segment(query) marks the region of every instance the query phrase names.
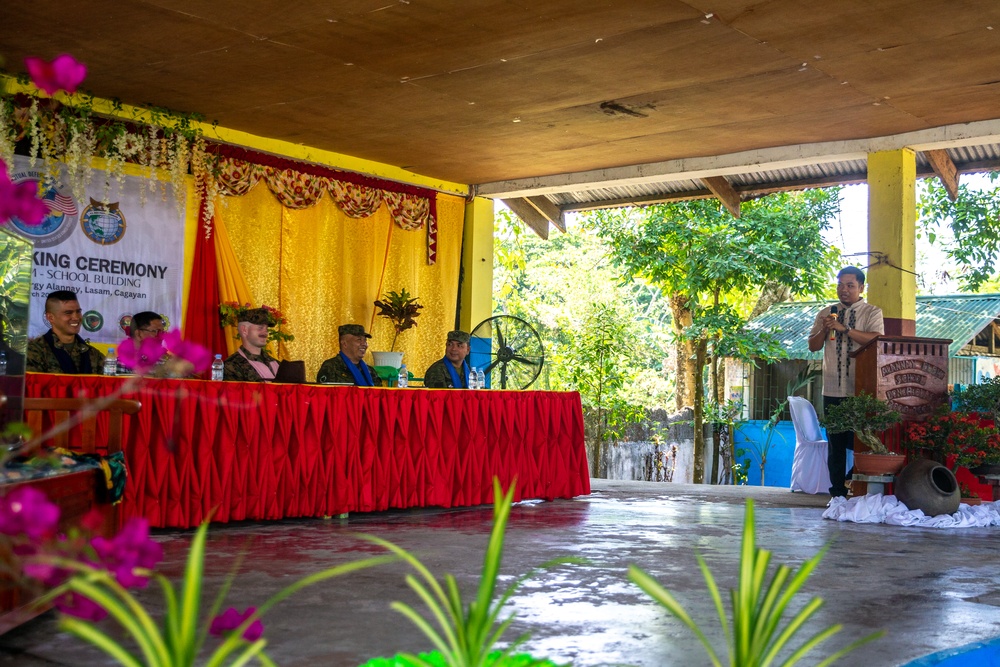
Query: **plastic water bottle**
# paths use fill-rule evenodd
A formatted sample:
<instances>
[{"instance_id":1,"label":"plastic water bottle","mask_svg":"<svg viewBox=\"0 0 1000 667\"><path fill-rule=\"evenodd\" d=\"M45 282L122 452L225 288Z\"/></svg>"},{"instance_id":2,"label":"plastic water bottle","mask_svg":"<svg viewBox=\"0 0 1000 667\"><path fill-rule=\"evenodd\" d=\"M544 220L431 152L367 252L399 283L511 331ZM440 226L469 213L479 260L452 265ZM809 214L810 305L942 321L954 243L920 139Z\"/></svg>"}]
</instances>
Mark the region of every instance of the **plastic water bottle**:
<instances>
[{"instance_id":1,"label":"plastic water bottle","mask_svg":"<svg viewBox=\"0 0 1000 667\"><path fill-rule=\"evenodd\" d=\"M117 376L118 362L114 347L109 347L108 352L105 358L103 373L106 376Z\"/></svg>"},{"instance_id":2,"label":"plastic water bottle","mask_svg":"<svg viewBox=\"0 0 1000 667\"><path fill-rule=\"evenodd\" d=\"M398 372L397 387L402 388L408 388L408 373L405 364L402 364Z\"/></svg>"},{"instance_id":3,"label":"plastic water bottle","mask_svg":"<svg viewBox=\"0 0 1000 667\"><path fill-rule=\"evenodd\" d=\"M0 351L0 376L5 376L7 373L7 357L5 352Z\"/></svg>"},{"instance_id":4,"label":"plastic water bottle","mask_svg":"<svg viewBox=\"0 0 1000 667\"><path fill-rule=\"evenodd\" d=\"M216 354L211 366L211 381L222 381L224 377L224 364L221 354Z\"/></svg>"},{"instance_id":5,"label":"plastic water bottle","mask_svg":"<svg viewBox=\"0 0 1000 667\"><path fill-rule=\"evenodd\" d=\"M485 373L483 369L479 369L477 372L477 382L476 380L477 389L486 389Z\"/></svg>"},{"instance_id":6,"label":"plastic water bottle","mask_svg":"<svg viewBox=\"0 0 1000 667\"><path fill-rule=\"evenodd\" d=\"M472 367L469 374L468 381L468 387L471 391L479 388L478 383L478 372L476 367Z\"/></svg>"}]
</instances>

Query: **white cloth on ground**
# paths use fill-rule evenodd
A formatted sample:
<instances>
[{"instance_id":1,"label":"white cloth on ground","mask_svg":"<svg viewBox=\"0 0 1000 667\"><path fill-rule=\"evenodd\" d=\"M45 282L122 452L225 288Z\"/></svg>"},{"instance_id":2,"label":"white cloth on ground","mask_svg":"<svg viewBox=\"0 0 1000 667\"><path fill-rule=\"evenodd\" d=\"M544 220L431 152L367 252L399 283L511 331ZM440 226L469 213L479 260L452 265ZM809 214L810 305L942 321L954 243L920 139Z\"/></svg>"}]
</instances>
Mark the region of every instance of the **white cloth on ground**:
<instances>
[{"instance_id":1,"label":"white cloth on ground","mask_svg":"<svg viewBox=\"0 0 1000 667\"><path fill-rule=\"evenodd\" d=\"M954 514L944 514L936 516L927 516L920 510L910 510L893 495L872 494L849 498L833 497L823 514L823 518L846 522L865 523L885 523L890 525L938 528L958 528L1000 526L1000 501L988 502L973 506L962 503Z\"/></svg>"}]
</instances>

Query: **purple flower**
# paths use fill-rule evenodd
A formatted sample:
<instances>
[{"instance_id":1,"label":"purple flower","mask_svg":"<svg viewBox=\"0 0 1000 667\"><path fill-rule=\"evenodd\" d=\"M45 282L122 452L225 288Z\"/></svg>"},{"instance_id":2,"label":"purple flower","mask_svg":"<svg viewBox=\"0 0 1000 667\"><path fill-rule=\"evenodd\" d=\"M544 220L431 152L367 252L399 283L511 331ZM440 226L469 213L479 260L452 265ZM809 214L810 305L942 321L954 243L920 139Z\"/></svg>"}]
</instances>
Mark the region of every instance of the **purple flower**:
<instances>
[{"instance_id":1,"label":"purple flower","mask_svg":"<svg viewBox=\"0 0 1000 667\"><path fill-rule=\"evenodd\" d=\"M236 630L248 618L256 612L256 607L248 607L244 613L238 612L236 608L231 607L213 619L209 631L213 636L222 636L226 633ZM253 621L244 631L242 637L248 641L255 641L261 637L263 632L263 622L258 618Z\"/></svg>"},{"instance_id":2,"label":"purple flower","mask_svg":"<svg viewBox=\"0 0 1000 667\"><path fill-rule=\"evenodd\" d=\"M55 534L59 516L59 508L48 500L45 494L28 485L20 488L0 499L0 533L12 536L25 535L34 542Z\"/></svg>"},{"instance_id":3,"label":"purple flower","mask_svg":"<svg viewBox=\"0 0 1000 667\"><path fill-rule=\"evenodd\" d=\"M124 365L132 369L137 373L141 374L152 370L167 352L159 338L146 338L137 348L132 338L127 338L118 346L118 357Z\"/></svg>"},{"instance_id":4,"label":"purple flower","mask_svg":"<svg viewBox=\"0 0 1000 667\"><path fill-rule=\"evenodd\" d=\"M0 162L0 222L13 218L17 218L27 225L36 225L41 223L49 213L49 208L42 200L37 197L37 185L32 181L16 184L11 181L7 172L6 165Z\"/></svg>"},{"instance_id":5,"label":"purple flower","mask_svg":"<svg viewBox=\"0 0 1000 667\"><path fill-rule=\"evenodd\" d=\"M163 344L169 353L176 358L189 362L194 368L196 372L204 371L210 366L213 356L209 350L196 343L183 340L180 331L167 331L162 337Z\"/></svg>"},{"instance_id":6,"label":"purple flower","mask_svg":"<svg viewBox=\"0 0 1000 667\"><path fill-rule=\"evenodd\" d=\"M99 605L88 598L73 592L68 592L54 600L54 606L62 613L92 622L97 622L105 618L108 614L106 610Z\"/></svg>"},{"instance_id":7,"label":"purple flower","mask_svg":"<svg viewBox=\"0 0 1000 667\"><path fill-rule=\"evenodd\" d=\"M113 539L96 537L90 542L98 557L98 561L94 566L103 567L114 575L119 584L127 588L135 587L142 588L148 583L148 576L136 572L136 568L151 569L163 558L163 546L150 539L148 521L142 518L132 518Z\"/></svg>"},{"instance_id":8,"label":"purple flower","mask_svg":"<svg viewBox=\"0 0 1000 667\"><path fill-rule=\"evenodd\" d=\"M72 94L86 77L87 67L68 54L62 54L54 59L51 63L35 57L25 58L25 65L34 85L50 95L62 90Z\"/></svg>"}]
</instances>

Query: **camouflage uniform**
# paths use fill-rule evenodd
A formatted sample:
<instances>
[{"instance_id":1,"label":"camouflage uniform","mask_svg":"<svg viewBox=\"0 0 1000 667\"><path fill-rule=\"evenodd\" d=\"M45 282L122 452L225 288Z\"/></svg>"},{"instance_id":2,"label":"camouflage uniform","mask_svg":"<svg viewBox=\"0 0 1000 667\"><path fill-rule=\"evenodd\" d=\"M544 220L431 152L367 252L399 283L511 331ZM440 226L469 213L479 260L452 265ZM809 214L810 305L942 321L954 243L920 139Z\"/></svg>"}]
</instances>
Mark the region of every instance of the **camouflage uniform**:
<instances>
[{"instance_id":1,"label":"camouflage uniform","mask_svg":"<svg viewBox=\"0 0 1000 667\"><path fill-rule=\"evenodd\" d=\"M29 341L27 348L27 371L60 374L65 372L61 367L58 359L42 335ZM53 334L53 343L55 347L66 351L78 370L80 366L81 359L84 354L89 355L91 366L91 374L102 374L105 355L78 336L72 344L62 344Z\"/></svg>"},{"instance_id":2,"label":"camouflage uniform","mask_svg":"<svg viewBox=\"0 0 1000 667\"><path fill-rule=\"evenodd\" d=\"M241 347L247 358L240 354L239 350L227 358L224 362L224 368L223 381L264 382L266 380L261 378L255 368L250 364L250 360L261 362L268 364L276 359L267 354L267 351L262 349L261 354L257 355L251 353L241 346Z\"/></svg>"},{"instance_id":3,"label":"camouflage uniform","mask_svg":"<svg viewBox=\"0 0 1000 667\"><path fill-rule=\"evenodd\" d=\"M353 376L340 355L338 355L326 360L321 366L317 376L317 382L347 383L356 384ZM374 368L366 364L373 381L374 386L382 386L382 381L376 374Z\"/></svg>"},{"instance_id":4,"label":"camouflage uniform","mask_svg":"<svg viewBox=\"0 0 1000 667\"><path fill-rule=\"evenodd\" d=\"M446 359L440 359L432 364L425 372L423 383L424 387L433 388L455 388L452 385L452 378L447 367L451 362ZM461 384L457 388L468 389L463 368L455 370Z\"/></svg>"}]
</instances>

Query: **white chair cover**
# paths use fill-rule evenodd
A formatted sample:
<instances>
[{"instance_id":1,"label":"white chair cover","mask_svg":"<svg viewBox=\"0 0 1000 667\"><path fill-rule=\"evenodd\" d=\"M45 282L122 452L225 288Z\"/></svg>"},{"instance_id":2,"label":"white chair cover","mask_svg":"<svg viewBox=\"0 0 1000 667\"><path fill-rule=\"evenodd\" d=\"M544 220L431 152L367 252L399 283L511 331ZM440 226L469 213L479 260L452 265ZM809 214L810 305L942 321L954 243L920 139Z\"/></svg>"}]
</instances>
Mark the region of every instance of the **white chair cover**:
<instances>
[{"instance_id":1,"label":"white chair cover","mask_svg":"<svg viewBox=\"0 0 1000 667\"><path fill-rule=\"evenodd\" d=\"M788 400L796 439L791 476L791 490L804 492L812 494L829 493L831 482L827 462L827 453L828 443L822 436L816 412L811 402L804 398L792 396Z\"/></svg>"}]
</instances>

